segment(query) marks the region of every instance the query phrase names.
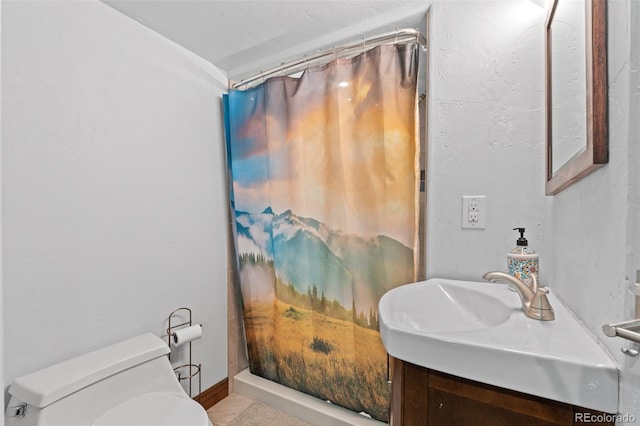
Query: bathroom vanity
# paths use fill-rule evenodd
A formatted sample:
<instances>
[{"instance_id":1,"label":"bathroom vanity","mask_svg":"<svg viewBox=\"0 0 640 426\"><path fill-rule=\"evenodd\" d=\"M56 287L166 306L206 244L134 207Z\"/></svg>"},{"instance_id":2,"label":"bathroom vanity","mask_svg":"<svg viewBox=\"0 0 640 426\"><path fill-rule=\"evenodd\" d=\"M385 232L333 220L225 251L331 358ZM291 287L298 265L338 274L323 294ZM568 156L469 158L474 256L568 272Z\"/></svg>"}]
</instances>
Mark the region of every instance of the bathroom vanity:
<instances>
[{"instance_id":1,"label":"bathroom vanity","mask_svg":"<svg viewBox=\"0 0 640 426\"><path fill-rule=\"evenodd\" d=\"M555 313L553 320L536 320L529 315L518 293L510 291L505 284L452 280L435 278L430 280L397 287L383 295L379 304L380 331L384 346L394 359L393 425L419 426L424 425L572 425L576 420L587 419L592 425L601 413L618 413L618 370L612 359L551 291L543 289Z\"/></svg>"},{"instance_id":2,"label":"bathroom vanity","mask_svg":"<svg viewBox=\"0 0 640 426\"><path fill-rule=\"evenodd\" d=\"M392 409L392 426L446 426L451 425L502 426L525 425L529 426L582 424L584 419L589 419L590 425L614 425L604 413L580 407L477 382L438 372L410 363L395 358L394 363ZM593 419L604 420L594 422Z\"/></svg>"}]
</instances>

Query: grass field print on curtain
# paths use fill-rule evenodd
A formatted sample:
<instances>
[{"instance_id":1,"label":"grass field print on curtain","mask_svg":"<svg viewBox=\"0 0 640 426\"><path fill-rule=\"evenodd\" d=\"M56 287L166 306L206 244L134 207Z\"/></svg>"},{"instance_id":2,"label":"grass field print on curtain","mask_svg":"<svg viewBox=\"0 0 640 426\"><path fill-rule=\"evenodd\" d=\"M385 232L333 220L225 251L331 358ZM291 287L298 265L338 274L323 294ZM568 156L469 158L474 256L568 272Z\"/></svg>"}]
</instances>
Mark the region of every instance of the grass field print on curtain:
<instances>
[{"instance_id":1,"label":"grass field print on curtain","mask_svg":"<svg viewBox=\"0 0 640 426\"><path fill-rule=\"evenodd\" d=\"M235 232L250 368L253 373L349 409L388 422L390 394L386 354L379 335L377 305L382 294L396 286L414 281L417 243L417 210L418 148L416 114L417 47L413 44L380 46L350 59L338 59L328 64L306 70L300 78L276 77L245 91L231 90L226 100L228 147L232 179L232 203L235 214Z\"/></svg>"}]
</instances>

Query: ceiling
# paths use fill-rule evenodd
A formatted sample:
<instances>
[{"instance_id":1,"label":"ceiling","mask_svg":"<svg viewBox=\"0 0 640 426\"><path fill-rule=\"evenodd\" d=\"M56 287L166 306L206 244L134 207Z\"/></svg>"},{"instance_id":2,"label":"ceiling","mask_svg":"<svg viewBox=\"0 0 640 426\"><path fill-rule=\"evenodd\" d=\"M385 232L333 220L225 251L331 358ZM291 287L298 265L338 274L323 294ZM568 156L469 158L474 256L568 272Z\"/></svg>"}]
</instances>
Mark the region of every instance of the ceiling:
<instances>
[{"instance_id":1,"label":"ceiling","mask_svg":"<svg viewBox=\"0 0 640 426\"><path fill-rule=\"evenodd\" d=\"M286 61L299 58L304 55L369 36L401 28L418 28L424 33L429 0L338 0L330 1L288 0L284 1L212 0L103 0L103 2L189 50L225 71L230 79L238 80Z\"/></svg>"}]
</instances>

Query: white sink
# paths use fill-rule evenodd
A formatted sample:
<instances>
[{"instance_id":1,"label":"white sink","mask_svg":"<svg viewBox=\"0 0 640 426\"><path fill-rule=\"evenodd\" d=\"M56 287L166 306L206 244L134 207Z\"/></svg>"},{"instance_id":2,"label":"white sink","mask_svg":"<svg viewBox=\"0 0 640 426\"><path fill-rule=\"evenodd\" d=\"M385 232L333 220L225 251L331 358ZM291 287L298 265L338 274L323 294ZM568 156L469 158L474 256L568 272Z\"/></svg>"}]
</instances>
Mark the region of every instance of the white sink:
<instances>
[{"instance_id":1,"label":"white sink","mask_svg":"<svg viewBox=\"0 0 640 426\"><path fill-rule=\"evenodd\" d=\"M384 295L379 302L380 331L384 345L389 354L397 358L424 367L481 382L609 413L618 412L618 370L610 357L577 321L562 303L550 291L549 300L555 311L556 319L552 321L538 321L525 316L517 293L508 290L507 285L484 282L455 281L436 278L395 288Z\"/></svg>"},{"instance_id":2,"label":"white sink","mask_svg":"<svg viewBox=\"0 0 640 426\"><path fill-rule=\"evenodd\" d=\"M416 285L402 286L402 298L393 297L389 299L392 306L393 323L399 327L418 332L432 333L476 330L495 326L504 322L508 319L511 313L509 306L492 296L485 293L445 282L441 280L427 285Z\"/></svg>"}]
</instances>

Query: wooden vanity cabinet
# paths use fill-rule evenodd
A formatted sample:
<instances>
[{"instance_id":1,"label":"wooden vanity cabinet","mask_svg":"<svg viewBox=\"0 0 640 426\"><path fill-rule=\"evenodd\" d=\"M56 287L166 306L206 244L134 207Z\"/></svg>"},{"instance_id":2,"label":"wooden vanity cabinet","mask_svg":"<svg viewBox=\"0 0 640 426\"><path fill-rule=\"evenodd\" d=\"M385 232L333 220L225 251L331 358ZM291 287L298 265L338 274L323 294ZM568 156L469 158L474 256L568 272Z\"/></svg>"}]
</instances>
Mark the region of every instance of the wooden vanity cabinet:
<instances>
[{"instance_id":1,"label":"wooden vanity cabinet","mask_svg":"<svg viewBox=\"0 0 640 426\"><path fill-rule=\"evenodd\" d=\"M588 413L592 417L602 413L543 398L484 384L431 370L396 359L394 363L391 426L504 426L538 426L583 424L573 419L580 418L576 413ZM613 422L589 423L591 425L613 425Z\"/></svg>"}]
</instances>

